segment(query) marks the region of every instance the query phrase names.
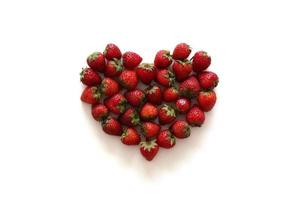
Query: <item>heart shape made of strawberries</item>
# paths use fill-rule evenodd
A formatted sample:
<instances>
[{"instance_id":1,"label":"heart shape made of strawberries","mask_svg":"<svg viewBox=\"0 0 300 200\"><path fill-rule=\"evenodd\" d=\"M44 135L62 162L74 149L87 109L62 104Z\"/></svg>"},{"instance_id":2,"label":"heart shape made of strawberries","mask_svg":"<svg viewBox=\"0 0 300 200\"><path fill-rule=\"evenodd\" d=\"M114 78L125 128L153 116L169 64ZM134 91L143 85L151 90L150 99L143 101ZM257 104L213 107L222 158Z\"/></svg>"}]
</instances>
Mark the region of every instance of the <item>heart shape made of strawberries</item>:
<instances>
[{"instance_id":1,"label":"heart shape made of strawberries","mask_svg":"<svg viewBox=\"0 0 300 200\"><path fill-rule=\"evenodd\" d=\"M214 106L216 102L216 94L213 89L218 85L219 79L215 72L205 70L211 65L211 58L205 51L197 51L190 60L188 58L192 52L190 46L185 43L178 44L174 49L172 54L167 50L161 50L157 52L153 63L142 63L142 58L139 54L129 51L122 54L119 48L114 44L110 43L106 47L103 53L97 52L92 53L87 59L87 63L89 67L84 68L80 74L80 80L86 86L81 95L81 100L86 103L91 104L91 113L94 119L101 122L103 131L108 134L112 135L119 136L122 143L128 145L140 145L140 152L147 160L151 161L158 152L160 147L170 149L176 144L176 138L182 139L190 136L191 132L191 126L196 126L200 127L205 121L205 112L209 112ZM184 119L178 119L179 115L184 115Z\"/></svg>"}]
</instances>

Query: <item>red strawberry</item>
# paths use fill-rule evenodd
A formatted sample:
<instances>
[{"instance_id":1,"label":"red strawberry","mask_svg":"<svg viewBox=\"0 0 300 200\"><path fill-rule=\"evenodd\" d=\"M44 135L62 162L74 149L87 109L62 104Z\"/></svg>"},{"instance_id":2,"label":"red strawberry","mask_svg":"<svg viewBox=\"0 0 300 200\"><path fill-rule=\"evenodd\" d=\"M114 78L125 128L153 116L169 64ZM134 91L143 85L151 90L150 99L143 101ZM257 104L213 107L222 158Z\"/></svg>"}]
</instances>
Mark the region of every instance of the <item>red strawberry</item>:
<instances>
[{"instance_id":1,"label":"red strawberry","mask_svg":"<svg viewBox=\"0 0 300 200\"><path fill-rule=\"evenodd\" d=\"M156 155L159 149L159 147L156 142L156 140L153 140L149 141L145 141L140 143L140 151L143 156L149 161L151 161Z\"/></svg>"},{"instance_id":2,"label":"red strawberry","mask_svg":"<svg viewBox=\"0 0 300 200\"><path fill-rule=\"evenodd\" d=\"M162 50L158 51L155 57L154 63L155 67L162 69L166 68L170 66L172 62L172 58L169 51L167 50Z\"/></svg>"},{"instance_id":3,"label":"red strawberry","mask_svg":"<svg viewBox=\"0 0 300 200\"><path fill-rule=\"evenodd\" d=\"M104 72L106 65L105 58L103 54L99 52L96 52L92 53L89 57L88 55L87 61L87 65L88 63L89 67L96 71L103 72Z\"/></svg>"},{"instance_id":4,"label":"red strawberry","mask_svg":"<svg viewBox=\"0 0 300 200\"><path fill-rule=\"evenodd\" d=\"M202 51L199 51L195 53L192 59L192 62L193 70L195 73L199 73L204 70L208 68L210 66L211 62L211 58L206 52Z\"/></svg>"},{"instance_id":5,"label":"red strawberry","mask_svg":"<svg viewBox=\"0 0 300 200\"><path fill-rule=\"evenodd\" d=\"M135 128L125 128L123 132L121 137L121 141L123 144L130 145L137 145L141 142L141 138L139 134L138 133Z\"/></svg>"},{"instance_id":6,"label":"red strawberry","mask_svg":"<svg viewBox=\"0 0 300 200\"><path fill-rule=\"evenodd\" d=\"M159 109L158 116L159 114L159 123L163 125L166 124L173 122L176 118L176 114L175 110L170 106L165 104Z\"/></svg>"},{"instance_id":7,"label":"red strawberry","mask_svg":"<svg viewBox=\"0 0 300 200\"><path fill-rule=\"evenodd\" d=\"M174 135L178 138L186 138L190 136L190 127L186 121L182 120L177 120L179 121L174 122L171 127L171 131L173 135Z\"/></svg>"},{"instance_id":8,"label":"red strawberry","mask_svg":"<svg viewBox=\"0 0 300 200\"><path fill-rule=\"evenodd\" d=\"M174 74L170 71L166 69L164 69L159 71L158 72L156 77L156 81L163 86L168 87L172 86L173 84L174 86L175 78Z\"/></svg>"},{"instance_id":9,"label":"red strawberry","mask_svg":"<svg viewBox=\"0 0 300 200\"><path fill-rule=\"evenodd\" d=\"M125 89L130 90L134 90L136 87L138 83L138 79L135 71L127 70L125 70L120 74L119 79L119 80L121 84Z\"/></svg>"},{"instance_id":10,"label":"red strawberry","mask_svg":"<svg viewBox=\"0 0 300 200\"><path fill-rule=\"evenodd\" d=\"M138 77L141 81L142 82L147 85L151 83L151 81L155 79L156 77L157 70L156 69L153 64L149 64L145 63L140 65L136 68L136 72Z\"/></svg>"},{"instance_id":11,"label":"red strawberry","mask_svg":"<svg viewBox=\"0 0 300 200\"><path fill-rule=\"evenodd\" d=\"M190 55L191 51L191 50L190 46L185 43L181 43L177 45L176 45L175 49L174 49L172 57L174 58L172 59L179 60L185 60Z\"/></svg>"},{"instance_id":12,"label":"red strawberry","mask_svg":"<svg viewBox=\"0 0 300 200\"><path fill-rule=\"evenodd\" d=\"M108 116L108 110L106 106L102 104L95 104L97 105L93 105L92 108L91 112L94 119L98 121L100 121L104 119Z\"/></svg>"},{"instance_id":13,"label":"red strawberry","mask_svg":"<svg viewBox=\"0 0 300 200\"><path fill-rule=\"evenodd\" d=\"M157 136L160 131L161 128L160 125L157 124L153 122L144 122L141 127L141 129L143 133L146 138L151 138Z\"/></svg>"},{"instance_id":14,"label":"red strawberry","mask_svg":"<svg viewBox=\"0 0 300 200\"><path fill-rule=\"evenodd\" d=\"M157 137L157 144L161 147L166 148L168 149L173 147L176 143L176 139L173 135L168 129L161 131Z\"/></svg>"},{"instance_id":15,"label":"red strawberry","mask_svg":"<svg viewBox=\"0 0 300 200\"><path fill-rule=\"evenodd\" d=\"M120 89L119 86L119 84L114 80L110 78L104 78L101 83L100 88L100 89L102 93L103 94L109 97L114 95L118 93Z\"/></svg>"},{"instance_id":16,"label":"red strawberry","mask_svg":"<svg viewBox=\"0 0 300 200\"><path fill-rule=\"evenodd\" d=\"M216 93L213 91L202 91L199 93L198 100L197 98L198 102L198 103L201 109L205 112L207 112L211 110L214 106L216 102L217 96L216 98Z\"/></svg>"},{"instance_id":17,"label":"red strawberry","mask_svg":"<svg viewBox=\"0 0 300 200\"><path fill-rule=\"evenodd\" d=\"M172 102L176 101L179 97L179 93L177 89L174 87L169 87L171 88L166 88L163 93L163 100L167 102Z\"/></svg>"},{"instance_id":18,"label":"red strawberry","mask_svg":"<svg viewBox=\"0 0 300 200\"><path fill-rule=\"evenodd\" d=\"M188 125L195 126L199 126L199 127L204 123L205 119L205 115L203 111L197 106L196 105L192 107L188 112L186 116L186 121L190 124Z\"/></svg>"},{"instance_id":19,"label":"red strawberry","mask_svg":"<svg viewBox=\"0 0 300 200\"><path fill-rule=\"evenodd\" d=\"M189 110L191 105L191 101L188 99L185 98L181 98L177 100L175 104L176 110L180 113L185 113Z\"/></svg>"},{"instance_id":20,"label":"red strawberry","mask_svg":"<svg viewBox=\"0 0 300 200\"><path fill-rule=\"evenodd\" d=\"M142 61L142 57L136 53L132 52L125 52L122 57L123 61L123 66L127 69L132 70L136 68Z\"/></svg>"},{"instance_id":21,"label":"red strawberry","mask_svg":"<svg viewBox=\"0 0 300 200\"><path fill-rule=\"evenodd\" d=\"M139 89L134 89L136 90L128 91L125 93L125 96L129 104L134 107L138 107L143 103L145 99L145 95L143 91Z\"/></svg>"},{"instance_id":22,"label":"red strawberry","mask_svg":"<svg viewBox=\"0 0 300 200\"><path fill-rule=\"evenodd\" d=\"M183 81L188 78L188 77L192 71L192 66L190 62L188 61L182 62L184 61L174 61L173 66L172 64L172 68L176 78L176 80L180 82Z\"/></svg>"},{"instance_id":23,"label":"red strawberry","mask_svg":"<svg viewBox=\"0 0 300 200\"><path fill-rule=\"evenodd\" d=\"M140 120L138 113L132 108L130 108L126 110L120 117L120 122L124 125L132 127L137 126L135 125L139 124Z\"/></svg>"},{"instance_id":24,"label":"red strawberry","mask_svg":"<svg viewBox=\"0 0 300 200\"><path fill-rule=\"evenodd\" d=\"M122 128L120 123L116 119L112 117L109 117L105 119L102 123L102 128L105 133L112 135L118 135L118 136L122 134Z\"/></svg>"},{"instance_id":25,"label":"red strawberry","mask_svg":"<svg viewBox=\"0 0 300 200\"><path fill-rule=\"evenodd\" d=\"M162 101L162 93L160 88L156 86L149 86L146 90L146 97L148 102L158 105L160 105Z\"/></svg>"},{"instance_id":26,"label":"red strawberry","mask_svg":"<svg viewBox=\"0 0 300 200\"><path fill-rule=\"evenodd\" d=\"M140 113L140 115L141 119L145 120L143 121L152 120L156 118L158 114L158 110L157 107L149 103L147 103L141 108Z\"/></svg>"},{"instance_id":27,"label":"red strawberry","mask_svg":"<svg viewBox=\"0 0 300 200\"><path fill-rule=\"evenodd\" d=\"M181 83L180 82L179 89L179 93L183 96L189 98L191 98L197 96L200 90L200 86L198 81L196 77L192 76L190 77Z\"/></svg>"},{"instance_id":28,"label":"red strawberry","mask_svg":"<svg viewBox=\"0 0 300 200\"><path fill-rule=\"evenodd\" d=\"M116 94L113 96L104 100L104 103L108 109L112 112L116 114L120 114L125 112L125 108L126 108L127 101L123 95L119 93L120 94Z\"/></svg>"},{"instance_id":29,"label":"red strawberry","mask_svg":"<svg viewBox=\"0 0 300 200\"><path fill-rule=\"evenodd\" d=\"M114 44L110 43L109 45L108 43L105 49L103 55L104 53L105 58L109 60L113 60L114 58L117 59L121 59L122 55L122 54L119 48Z\"/></svg>"},{"instance_id":30,"label":"red strawberry","mask_svg":"<svg viewBox=\"0 0 300 200\"><path fill-rule=\"evenodd\" d=\"M104 75L107 77L116 77L120 75L123 70L123 66L122 68L121 64L119 60L112 60L108 62L106 67L105 70Z\"/></svg>"},{"instance_id":31,"label":"red strawberry","mask_svg":"<svg viewBox=\"0 0 300 200\"><path fill-rule=\"evenodd\" d=\"M100 84L101 82L101 78L97 72L90 68L84 68L80 74L80 79L82 83L88 86L95 86Z\"/></svg>"},{"instance_id":32,"label":"red strawberry","mask_svg":"<svg viewBox=\"0 0 300 200\"><path fill-rule=\"evenodd\" d=\"M203 71L205 72L200 73L198 77L199 83L202 89L209 90L211 90L215 88L218 84L219 80L217 75L213 72L207 71Z\"/></svg>"},{"instance_id":33,"label":"red strawberry","mask_svg":"<svg viewBox=\"0 0 300 200\"><path fill-rule=\"evenodd\" d=\"M89 104L95 104L99 102L100 100L101 95L98 88L94 86L90 86L86 87L82 93L81 98L82 101Z\"/></svg>"}]
</instances>

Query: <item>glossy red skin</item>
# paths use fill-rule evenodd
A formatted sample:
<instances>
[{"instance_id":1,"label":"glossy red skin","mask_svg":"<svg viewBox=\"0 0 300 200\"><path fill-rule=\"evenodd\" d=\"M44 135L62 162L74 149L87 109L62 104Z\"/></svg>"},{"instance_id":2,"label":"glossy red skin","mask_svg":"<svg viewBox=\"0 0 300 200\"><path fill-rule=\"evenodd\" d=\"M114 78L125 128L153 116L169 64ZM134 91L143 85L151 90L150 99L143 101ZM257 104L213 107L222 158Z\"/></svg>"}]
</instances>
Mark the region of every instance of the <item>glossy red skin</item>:
<instances>
[{"instance_id":1,"label":"glossy red skin","mask_svg":"<svg viewBox=\"0 0 300 200\"><path fill-rule=\"evenodd\" d=\"M88 66L94 70L96 71L103 72L104 72L106 65L106 63L105 58L103 54L99 52L96 52L92 53L89 57L88 55L87 62Z\"/></svg>"},{"instance_id":2,"label":"glossy red skin","mask_svg":"<svg viewBox=\"0 0 300 200\"><path fill-rule=\"evenodd\" d=\"M176 119L176 116L171 116L167 115L167 112L161 107L158 112L159 119L159 123L162 125L168 124L172 122Z\"/></svg>"},{"instance_id":3,"label":"glossy red skin","mask_svg":"<svg viewBox=\"0 0 300 200\"><path fill-rule=\"evenodd\" d=\"M174 136L176 136L178 138L186 138L190 136L190 130L189 126L187 122L183 120L179 120L175 122L174 122L171 127L170 130Z\"/></svg>"},{"instance_id":4,"label":"glossy red skin","mask_svg":"<svg viewBox=\"0 0 300 200\"><path fill-rule=\"evenodd\" d=\"M107 64L106 69L105 67L105 71L104 73L105 77L118 77L122 72L121 67L119 70L117 64L115 61L109 61Z\"/></svg>"},{"instance_id":5,"label":"glossy red skin","mask_svg":"<svg viewBox=\"0 0 300 200\"><path fill-rule=\"evenodd\" d=\"M145 121L150 120L151 120L155 119L158 115L158 111L157 107L149 103L146 103L141 109L140 111L140 115L141 119Z\"/></svg>"},{"instance_id":6,"label":"glossy red skin","mask_svg":"<svg viewBox=\"0 0 300 200\"><path fill-rule=\"evenodd\" d=\"M192 76L190 77L181 83L180 83L179 87L179 91L180 95L189 98L196 97L198 94L201 88L200 89L200 85L196 77L194 76Z\"/></svg>"},{"instance_id":7,"label":"glossy red skin","mask_svg":"<svg viewBox=\"0 0 300 200\"><path fill-rule=\"evenodd\" d=\"M142 57L138 54L134 52L125 52L122 57L123 61L123 65L126 69L130 70L134 70L142 61Z\"/></svg>"},{"instance_id":8,"label":"glossy red skin","mask_svg":"<svg viewBox=\"0 0 300 200\"><path fill-rule=\"evenodd\" d=\"M119 121L124 125L131 127L133 127L137 125L137 123L136 121L136 125L134 122L133 124L133 118L135 114L137 114L135 110L132 108L127 109L120 117L120 120Z\"/></svg>"},{"instance_id":9,"label":"glossy red skin","mask_svg":"<svg viewBox=\"0 0 300 200\"><path fill-rule=\"evenodd\" d=\"M134 107L139 107L142 103L146 97L145 93L142 90L138 89L134 89L136 90L128 91L125 93L125 97L130 105Z\"/></svg>"},{"instance_id":10,"label":"glossy red skin","mask_svg":"<svg viewBox=\"0 0 300 200\"><path fill-rule=\"evenodd\" d=\"M151 138L157 136L160 131L161 128L160 125L157 124L153 122L144 122L142 125L143 132L146 138Z\"/></svg>"},{"instance_id":11,"label":"glossy red skin","mask_svg":"<svg viewBox=\"0 0 300 200\"><path fill-rule=\"evenodd\" d=\"M153 70L149 70L142 68L138 67L136 68L136 72L138 77L141 81L143 83L147 85L148 85L154 80L155 80L157 72L156 68L153 66L154 69Z\"/></svg>"},{"instance_id":12,"label":"glossy red skin","mask_svg":"<svg viewBox=\"0 0 300 200\"><path fill-rule=\"evenodd\" d=\"M84 68L80 74L81 78L81 82L86 85L89 86L95 86L100 84L101 82L101 78L99 74L97 72L90 68L85 68L85 70Z\"/></svg>"},{"instance_id":13,"label":"glossy red skin","mask_svg":"<svg viewBox=\"0 0 300 200\"><path fill-rule=\"evenodd\" d=\"M135 71L127 70L125 70L120 74L119 79L119 80L121 84L125 89L129 90L133 90L137 87L138 81L138 79Z\"/></svg>"},{"instance_id":14,"label":"glossy red skin","mask_svg":"<svg viewBox=\"0 0 300 200\"><path fill-rule=\"evenodd\" d=\"M100 94L97 94L97 87L93 86L87 86L83 91L81 97L81 101L82 101L89 104L97 104L100 100Z\"/></svg>"},{"instance_id":15,"label":"glossy red skin","mask_svg":"<svg viewBox=\"0 0 300 200\"><path fill-rule=\"evenodd\" d=\"M115 44L109 43L111 44L107 44L107 45L103 54L104 54L105 58L108 60L113 60L114 58L117 59L121 59L122 55L122 54L119 48Z\"/></svg>"},{"instance_id":16,"label":"glossy red skin","mask_svg":"<svg viewBox=\"0 0 300 200\"><path fill-rule=\"evenodd\" d=\"M197 100L198 100L199 107L205 112L207 112L211 110L213 109L211 108L213 108L215 104L217 99L216 94L214 91L201 91L198 96Z\"/></svg>"},{"instance_id":17,"label":"glossy red skin","mask_svg":"<svg viewBox=\"0 0 300 200\"><path fill-rule=\"evenodd\" d=\"M209 71L205 71L201 73L198 76L199 83L202 89L209 90L211 90L215 88L218 84L219 80L218 75L213 72Z\"/></svg>"},{"instance_id":18,"label":"glossy red skin","mask_svg":"<svg viewBox=\"0 0 300 200\"><path fill-rule=\"evenodd\" d=\"M142 148L140 148L140 151L143 156L149 161L153 160L154 156L155 157L159 150L159 146L157 144L155 147L150 150L152 151L148 151Z\"/></svg>"},{"instance_id":19,"label":"glossy red skin","mask_svg":"<svg viewBox=\"0 0 300 200\"><path fill-rule=\"evenodd\" d=\"M123 95L119 93L120 94L116 94L113 96L104 100L105 107L106 106L109 110L109 111L113 112L115 114L120 114L125 112L125 105L123 106L121 106L127 102L127 101Z\"/></svg>"},{"instance_id":20,"label":"glossy red skin","mask_svg":"<svg viewBox=\"0 0 300 200\"><path fill-rule=\"evenodd\" d=\"M204 70L208 68L210 66L211 62L211 58L206 52L202 51L199 51L195 53L193 57L192 64L193 70L195 73L199 73Z\"/></svg>"},{"instance_id":21,"label":"glossy red skin","mask_svg":"<svg viewBox=\"0 0 300 200\"><path fill-rule=\"evenodd\" d=\"M175 75L177 81L181 82L188 78L192 71L192 66L191 64L186 62L187 63L181 63L177 61L174 61L173 65L172 66L173 71Z\"/></svg>"},{"instance_id":22,"label":"glossy red skin","mask_svg":"<svg viewBox=\"0 0 300 200\"><path fill-rule=\"evenodd\" d=\"M157 105L160 105L162 102L162 92L160 88L156 86L152 86L155 87L156 87L155 92L151 93L149 92L149 88L146 92L146 96L147 102Z\"/></svg>"},{"instance_id":23,"label":"glossy red skin","mask_svg":"<svg viewBox=\"0 0 300 200\"><path fill-rule=\"evenodd\" d=\"M122 133L122 128L120 123L114 118L110 117L108 118L102 123L102 127L104 132L111 135L115 135L120 136Z\"/></svg>"},{"instance_id":24,"label":"glossy red skin","mask_svg":"<svg viewBox=\"0 0 300 200\"><path fill-rule=\"evenodd\" d=\"M175 104L176 110L181 113L185 113L189 110L191 105L191 101L189 99L183 98L181 98L177 100Z\"/></svg>"},{"instance_id":25,"label":"glossy red skin","mask_svg":"<svg viewBox=\"0 0 300 200\"><path fill-rule=\"evenodd\" d=\"M190 124L188 125L195 126L200 126L204 123L205 119L205 115L203 111L197 106L193 106L188 112L186 115L186 121Z\"/></svg>"},{"instance_id":26,"label":"glossy red skin","mask_svg":"<svg viewBox=\"0 0 300 200\"><path fill-rule=\"evenodd\" d=\"M171 148L176 144L176 140L174 136L173 136L169 130L163 130L158 134L157 139L157 143L160 147L167 148L167 149ZM172 143L170 138L173 138L173 143Z\"/></svg>"},{"instance_id":27,"label":"glossy red skin","mask_svg":"<svg viewBox=\"0 0 300 200\"><path fill-rule=\"evenodd\" d=\"M169 73L167 69L162 69L164 70L159 70L156 77L156 81L163 86L168 87L170 87L172 84L171 80L168 77L170 76L168 75Z\"/></svg>"},{"instance_id":28,"label":"glossy red skin","mask_svg":"<svg viewBox=\"0 0 300 200\"><path fill-rule=\"evenodd\" d=\"M141 138L136 129L134 128L126 128L126 130L125 128L121 137L121 141L123 144L130 145L137 145L141 142Z\"/></svg>"},{"instance_id":29,"label":"glossy red skin","mask_svg":"<svg viewBox=\"0 0 300 200\"><path fill-rule=\"evenodd\" d=\"M190 55L191 51L191 50L188 44L184 43L181 43L177 45L176 46L174 50L172 55L173 59L178 60L185 60Z\"/></svg>"},{"instance_id":30,"label":"glossy red skin","mask_svg":"<svg viewBox=\"0 0 300 200\"><path fill-rule=\"evenodd\" d=\"M92 110L91 111L92 115L95 120L99 121L107 117L108 116L108 112L109 112L106 106L102 104L96 104L92 106Z\"/></svg>"},{"instance_id":31,"label":"glossy red skin","mask_svg":"<svg viewBox=\"0 0 300 200\"><path fill-rule=\"evenodd\" d=\"M164 69L168 67L172 64L172 60L170 56L170 52L166 50L162 50L158 51L155 57L154 62L154 66L155 66L160 69Z\"/></svg>"},{"instance_id":32,"label":"glossy red skin","mask_svg":"<svg viewBox=\"0 0 300 200\"><path fill-rule=\"evenodd\" d=\"M167 102L173 102L175 101L179 98L179 94L178 90L172 87L168 88L166 88L163 93L163 100Z\"/></svg>"},{"instance_id":33,"label":"glossy red skin","mask_svg":"<svg viewBox=\"0 0 300 200\"><path fill-rule=\"evenodd\" d=\"M105 78L102 80L101 87L101 91L105 96L110 97L116 94L120 91L119 83L114 80L110 78Z\"/></svg>"}]
</instances>

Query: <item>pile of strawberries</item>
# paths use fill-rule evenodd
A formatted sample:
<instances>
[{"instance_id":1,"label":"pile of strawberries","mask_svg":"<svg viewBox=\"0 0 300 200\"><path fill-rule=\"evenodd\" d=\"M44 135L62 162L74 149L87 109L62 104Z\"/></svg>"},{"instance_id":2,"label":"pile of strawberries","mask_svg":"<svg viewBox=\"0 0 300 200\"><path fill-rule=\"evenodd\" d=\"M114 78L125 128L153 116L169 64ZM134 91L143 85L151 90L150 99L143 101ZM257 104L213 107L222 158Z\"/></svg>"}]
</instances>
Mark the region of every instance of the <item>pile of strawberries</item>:
<instances>
[{"instance_id":1,"label":"pile of strawberries","mask_svg":"<svg viewBox=\"0 0 300 200\"><path fill-rule=\"evenodd\" d=\"M185 138L189 137L191 131L190 126L201 126L205 120L205 112L210 111L214 107L216 100L216 95L213 89L218 85L218 76L213 72L205 70L210 66L211 58L205 51L197 51L189 61L188 58L191 53L191 47L185 43L180 43L174 49L172 55L166 50L161 50L157 52L153 64L145 63L141 64L143 58L136 53L128 51L122 54L119 48L114 44L108 44L103 53L97 52L91 54L87 59L87 63L89 67L83 69L80 75L80 80L86 87L82 93L81 100L84 102L92 105L91 113L94 119L101 122L103 130L107 134L119 136L122 143L129 145L140 145L140 152L149 161L153 159L158 152L160 147L170 149L176 144L176 138Z\"/></svg>"}]
</instances>

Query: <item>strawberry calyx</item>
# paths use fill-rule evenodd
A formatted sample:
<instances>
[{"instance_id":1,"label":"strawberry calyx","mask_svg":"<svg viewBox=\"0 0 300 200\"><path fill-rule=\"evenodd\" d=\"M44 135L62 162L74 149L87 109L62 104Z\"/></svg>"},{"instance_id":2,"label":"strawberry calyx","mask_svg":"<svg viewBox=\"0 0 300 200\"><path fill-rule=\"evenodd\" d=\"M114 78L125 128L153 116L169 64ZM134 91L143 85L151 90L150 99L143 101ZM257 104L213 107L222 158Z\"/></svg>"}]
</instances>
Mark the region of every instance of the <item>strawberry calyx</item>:
<instances>
[{"instance_id":1,"label":"strawberry calyx","mask_svg":"<svg viewBox=\"0 0 300 200\"><path fill-rule=\"evenodd\" d=\"M112 63L115 68L117 72L119 72L123 71L123 67L120 60L119 60L115 58L114 58L112 62L114 63Z\"/></svg>"},{"instance_id":2,"label":"strawberry calyx","mask_svg":"<svg viewBox=\"0 0 300 200\"><path fill-rule=\"evenodd\" d=\"M143 63L141 64L137 67L148 71L153 71L155 69L153 64L145 63Z\"/></svg>"},{"instance_id":3,"label":"strawberry calyx","mask_svg":"<svg viewBox=\"0 0 300 200\"><path fill-rule=\"evenodd\" d=\"M174 109L170 106L166 104L164 104L162 108L163 111L165 111L166 115L172 117L176 117L176 114Z\"/></svg>"},{"instance_id":4,"label":"strawberry calyx","mask_svg":"<svg viewBox=\"0 0 300 200\"><path fill-rule=\"evenodd\" d=\"M134 111L131 116L131 123L134 125L138 125L140 123L140 119L138 113L135 111Z\"/></svg>"},{"instance_id":5,"label":"strawberry calyx","mask_svg":"<svg viewBox=\"0 0 300 200\"><path fill-rule=\"evenodd\" d=\"M88 58L88 61L93 61L97 59L100 53L101 52L96 52L92 53Z\"/></svg>"},{"instance_id":6,"label":"strawberry calyx","mask_svg":"<svg viewBox=\"0 0 300 200\"><path fill-rule=\"evenodd\" d=\"M156 139L152 139L154 140L144 141L140 142L140 145L142 149L149 152L153 149L157 147L155 146L158 146L156 142Z\"/></svg>"},{"instance_id":7,"label":"strawberry calyx","mask_svg":"<svg viewBox=\"0 0 300 200\"><path fill-rule=\"evenodd\" d=\"M163 57L169 59L171 62L172 58L172 54L171 56L170 51L166 50L162 50L164 51Z\"/></svg>"},{"instance_id":8,"label":"strawberry calyx","mask_svg":"<svg viewBox=\"0 0 300 200\"><path fill-rule=\"evenodd\" d=\"M156 92L156 90L160 89L156 86L150 86L147 91L148 94L152 94Z\"/></svg>"},{"instance_id":9,"label":"strawberry calyx","mask_svg":"<svg viewBox=\"0 0 300 200\"><path fill-rule=\"evenodd\" d=\"M92 88L93 96L98 102L100 100L101 96L101 94L99 90L99 87L95 86L93 87Z\"/></svg>"},{"instance_id":10,"label":"strawberry calyx","mask_svg":"<svg viewBox=\"0 0 300 200\"><path fill-rule=\"evenodd\" d=\"M117 107L120 112L120 113L124 113L127 103L127 100L123 99L118 103Z\"/></svg>"}]
</instances>

